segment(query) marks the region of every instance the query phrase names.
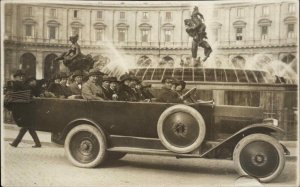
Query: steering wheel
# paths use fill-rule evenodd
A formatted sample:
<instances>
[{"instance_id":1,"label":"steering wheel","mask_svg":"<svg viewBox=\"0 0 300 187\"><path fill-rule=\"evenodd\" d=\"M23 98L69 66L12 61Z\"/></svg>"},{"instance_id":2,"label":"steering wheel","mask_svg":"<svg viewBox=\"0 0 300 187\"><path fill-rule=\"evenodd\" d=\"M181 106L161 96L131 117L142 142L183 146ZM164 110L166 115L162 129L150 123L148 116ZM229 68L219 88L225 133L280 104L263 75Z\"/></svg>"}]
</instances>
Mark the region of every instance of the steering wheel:
<instances>
[{"instance_id":1,"label":"steering wheel","mask_svg":"<svg viewBox=\"0 0 300 187\"><path fill-rule=\"evenodd\" d=\"M183 99L183 100L189 97L190 99L191 97L191 95L195 92L197 88L195 87L191 89L181 96ZM192 98L192 100L193 100L193 99Z\"/></svg>"}]
</instances>

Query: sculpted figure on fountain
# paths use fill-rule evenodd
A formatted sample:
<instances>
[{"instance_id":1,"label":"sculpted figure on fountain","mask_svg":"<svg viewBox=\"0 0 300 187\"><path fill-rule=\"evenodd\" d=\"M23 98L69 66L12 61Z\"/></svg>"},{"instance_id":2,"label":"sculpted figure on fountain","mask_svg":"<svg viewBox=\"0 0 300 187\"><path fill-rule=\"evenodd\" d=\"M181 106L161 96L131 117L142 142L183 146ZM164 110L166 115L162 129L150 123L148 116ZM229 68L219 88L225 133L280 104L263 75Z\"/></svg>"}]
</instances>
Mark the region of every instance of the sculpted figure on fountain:
<instances>
[{"instance_id":1,"label":"sculpted figure on fountain","mask_svg":"<svg viewBox=\"0 0 300 187\"><path fill-rule=\"evenodd\" d=\"M192 50L193 64L194 66L198 66L200 63L200 56L197 61L197 56L198 46L204 48L204 53L205 57L204 57L203 61L206 61L212 51L212 49L208 42L205 40L207 39L206 26L204 23L204 19L203 15L199 12L199 10L197 6L195 6L191 16L191 19L188 19L184 20L186 28L186 32L187 32L189 36L193 38L192 47L191 52Z\"/></svg>"},{"instance_id":2,"label":"sculpted figure on fountain","mask_svg":"<svg viewBox=\"0 0 300 187\"><path fill-rule=\"evenodd\" d=\"M81 52L79 44L77 43L78 39L78 35L77 35L69 37L69 41L72 43L69 50L68 51L63 53L53 61L57 61L62 60L64 64L70 71L71 72L75 72L73 71L79 70L88 72L93 66L94 62L91 55L83 55Z\"/></svg>"}]
</instances>

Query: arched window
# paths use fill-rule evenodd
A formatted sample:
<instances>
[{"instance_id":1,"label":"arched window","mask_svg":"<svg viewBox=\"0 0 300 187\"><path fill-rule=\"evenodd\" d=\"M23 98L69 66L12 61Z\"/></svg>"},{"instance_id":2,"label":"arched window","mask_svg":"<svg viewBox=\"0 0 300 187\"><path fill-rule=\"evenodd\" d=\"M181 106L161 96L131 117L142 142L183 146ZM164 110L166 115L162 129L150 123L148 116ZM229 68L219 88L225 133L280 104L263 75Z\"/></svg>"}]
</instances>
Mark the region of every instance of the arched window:
<instances>
[{"instance_id":1,"label":"arched window","mask_svg":"<svg viewBox=\"0 0 300 187\"><path fill-rule=\"evenodd\" d=\"M234 67L237 68L243 68L245 65L245 59L244 58L240 56L237 56L233 58L232 61Z\"/></svg>"},{"instance_id":2,"label":"arched window","mask_svg":"<svg viewBox=\"0 0 300 187\"><path fill-rule=\"evenodd\" d=\"M174 59L173 58L169 56L164 56L166 57L163 57L161 62L159 64L160 68L161 66L166 67L173 67L174 65Z\"/></svg>"},{"instance_id":3,"label":"arched window","mask_svg":"<svg viewBox=\"0 0 300 187\"><path fill-rule=\"evenodd\" d=\"M283 62L287 64L290 64L295 58L295 56L291 54L287 54L289 55L284 56L282 59Z\"/></svg>"},{"instance_id":4,"label":"arched window","mask_svg":"<svg viewBox=\"0 0 300 187\"><path fill-rule=\"evenodd\" d=\"M60 69L59 64L59 62L54 62L54 59L58 56L55 54L50 54L48 55L47 55L44 61L44 78L47 79L52 79L55 74L59 73Z\"/></svg>"},{"instance_id":5,"label":"arched window","mask_svg":"<svg viewBox=\"0 0 300 187\"><path fill-rule=\"evenodd\" d=\"M138 59L137 64L138 67L149 67L150 66L152 61L149 57L144 55L145 56L142 56Z\"/></svg>"},{"instance_id":6,"label":"arched window","mask_svg":"<svg viewBox=\"0 0 300 187\"><path fill-rule=\"evenodd\" d=\"M21 56L20 61L21 68L25 73L25 78L32 77L36 77L36 58L33 54L29 53L26 53Z\"/></svg>"}]
</instances>

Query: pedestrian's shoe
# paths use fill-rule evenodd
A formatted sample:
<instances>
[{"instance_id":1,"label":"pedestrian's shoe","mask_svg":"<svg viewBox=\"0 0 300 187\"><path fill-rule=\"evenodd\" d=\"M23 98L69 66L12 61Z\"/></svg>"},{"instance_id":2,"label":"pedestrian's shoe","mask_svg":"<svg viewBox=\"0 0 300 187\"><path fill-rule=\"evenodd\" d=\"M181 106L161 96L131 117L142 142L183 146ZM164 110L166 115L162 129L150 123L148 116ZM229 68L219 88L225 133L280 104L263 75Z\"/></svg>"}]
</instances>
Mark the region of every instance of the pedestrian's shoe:
<instances>
[{"instance_id":1,"label":"pedestrian's shoe","mask_svg":"<svg viewBox=\"0 0 300 187\"><path fill-rule=\"evenodd\" d=\"M18 146L12 143L9 143L9 145L11 145L12 147L16 147Z\"/></svg>"},{"instance_id":2,"label":"pedestrian's shoe","mask_svg":"<svg viewBox=\"0 0 300 187\"><path fill-rule=\"evenodd\" d=\"M35 145L31 147L35 148L40 148L42 146L40 145Z\"/></svg>"}]
</instances>

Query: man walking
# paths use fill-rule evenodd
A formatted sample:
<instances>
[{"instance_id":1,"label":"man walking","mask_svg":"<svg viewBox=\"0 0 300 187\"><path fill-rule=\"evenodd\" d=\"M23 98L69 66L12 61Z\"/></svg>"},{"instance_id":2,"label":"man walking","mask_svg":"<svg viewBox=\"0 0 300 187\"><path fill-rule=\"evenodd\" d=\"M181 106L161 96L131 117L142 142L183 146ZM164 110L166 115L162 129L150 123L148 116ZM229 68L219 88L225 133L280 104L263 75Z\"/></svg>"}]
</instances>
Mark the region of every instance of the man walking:
<instances>
[{"instance_id":1,"label":"man walking","mask_svg":"<svg viewBox=\"0 0 300 187\"><path fill-rule=\"evenodd\" d=\"M20 129L19 133L14 141L11 143L9 144L13 147L17 147L18 145L21 141L26 132L29 131L29 132L33 139L35 143L35 145L31 147L36 148L42 147L41 146L41 144L37 135L37 134L33 128L32 130L31 124L24 124L24 126ZM14 75L14 82L13 91L15 92L27 90L31 90L31 85L25 85L25 83L23 81L24 74L22 71L18 70ZM31 82L31 80L35 80L35 78L29 78L31 79L26 81L27 83ZM33 92L31 91L31 96L33 96Z\"/></svg>"}]
</instances>

